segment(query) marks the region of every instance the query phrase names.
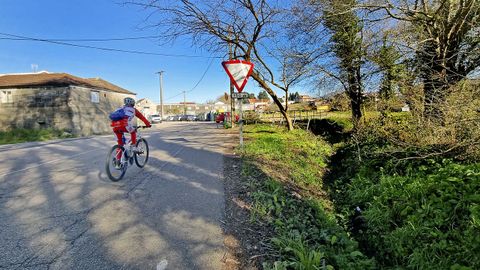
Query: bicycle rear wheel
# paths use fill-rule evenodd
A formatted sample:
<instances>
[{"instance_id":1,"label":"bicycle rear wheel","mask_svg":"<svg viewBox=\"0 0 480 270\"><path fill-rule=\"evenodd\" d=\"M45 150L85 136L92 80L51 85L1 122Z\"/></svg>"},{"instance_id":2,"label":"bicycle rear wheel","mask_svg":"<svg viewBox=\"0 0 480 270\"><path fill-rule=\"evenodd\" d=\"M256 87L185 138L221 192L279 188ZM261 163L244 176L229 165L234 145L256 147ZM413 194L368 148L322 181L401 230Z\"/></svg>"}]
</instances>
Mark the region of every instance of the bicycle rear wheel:
<instances>
[{"instance_id":1,"label":"bicycle rear wheel","mask_svg":"<svg viewBox=\"0 0 480 270\"><path fill-rule=\"evenodd\" d=\"M125 151L124 147L118 145L114 145L111 149L107 157L105 166L106 172L110 180L115 182L121 180L125 174L127 169L127 166L125 162L123 162L123 159ZM120 159L117 158L118 154L117 156L118 151L121 151Z\"/></svg>"},{"instance_id":2,"label":"bicycle rear wheel","mask_svg":"<svg viewBox=\"0 0 480 270\"><path fill-rule=\"evenodd\" d=\"M141 138L141 139L137 141L136 148L137 146L137 151L135 154L135 162L138 167L143 168L147 162L149 157L149 149L147 141L145 139Z\"/></svg>"}]
</instances>

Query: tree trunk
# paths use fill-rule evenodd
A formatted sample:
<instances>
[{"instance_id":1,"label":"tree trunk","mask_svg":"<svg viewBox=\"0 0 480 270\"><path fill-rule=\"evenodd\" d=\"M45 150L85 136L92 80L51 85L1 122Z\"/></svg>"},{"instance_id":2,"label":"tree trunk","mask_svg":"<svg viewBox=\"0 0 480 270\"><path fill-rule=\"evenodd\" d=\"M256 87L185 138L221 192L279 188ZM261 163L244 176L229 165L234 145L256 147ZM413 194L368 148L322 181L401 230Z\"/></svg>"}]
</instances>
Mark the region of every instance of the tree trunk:
<instances>
[{"instance_id":1,"label":"tree trunk","mask_svg":"<svg viewBox=\"0 0 480 270\"><path fill-rule=\"evenodd\" d=\"M290 131L294 129L293 126L291 119L287 113L287 109L283 105L276 94L267 84L259 75L258 73L254 71L251 75L254 80L258 82L263 89L271 96L274 102L277 106L280 112L283 116L286 122L288 130Z\"/></svg>"},{"instance_id":2,"label":"tree trunk","mask_svg":"<svg viewBox=\"0 0 480 270\"><path fill-rule=\"evenodd\" d=\"M357 128L360 121L363 115L362 114L361 106L362 104L362 98L361 93L355 92L354 92L350 94L351 105L352 115L352 121L355 129Z\"/></svg>"},{"instance_id":3,"label":"tree trunk","mask_svg":"<svg viewBox=\"0 0 480 270\"><path fill-rule=\"evenodd\" d=\"M355 129L363 115L362 114L361 106L363 101L362 97L362 93L360 71L360 66L356 67L352 67L347 70L348 74L348 87L347 92L351 102L352 118L353 123Z\"/></svg>"},{"instance_id":4,"label":"tree trunk","mask_svg":"<svg viewBox=\"0 0 480 270\"><path fill-rule=\"evenodd\" d=\"M424 115L427 119L432 120L436 119L441 121L443 119L442 112L440 108L441 105L444 101L444 94L445 88L437 79L424 78Z\"/></svg>"},{"instance_id":5,"label":"tree trunk","mask_svg":"<svg viewBox=\"0 0 480 270\"><path fill-rule=\"evenodd\" d=\"M290 131L294 129L292 121L290 117L287 112L288 111L282 110L280 111L284 118L285 118L287 126L287 129Z\"/></svg>"},{"instance_id":6,"label":"tree trunk","mask_svg":"<svg viewBox=\"0 0 480 270\"><path fill-rule=\"evenodd\" d=\"M437 44L433 42L424 44L423 51L418 53L418 58L423 65L421 67L421 76L424 86L424 115L428 120L444 122L444 114L442 108L451 90L450 86L454 85L464 78L468 73L466 70L458 70L456 61L455 52L439 48ZM443 53L439 53L439 52L447 51Z\"/></svg>"}]
</instances>

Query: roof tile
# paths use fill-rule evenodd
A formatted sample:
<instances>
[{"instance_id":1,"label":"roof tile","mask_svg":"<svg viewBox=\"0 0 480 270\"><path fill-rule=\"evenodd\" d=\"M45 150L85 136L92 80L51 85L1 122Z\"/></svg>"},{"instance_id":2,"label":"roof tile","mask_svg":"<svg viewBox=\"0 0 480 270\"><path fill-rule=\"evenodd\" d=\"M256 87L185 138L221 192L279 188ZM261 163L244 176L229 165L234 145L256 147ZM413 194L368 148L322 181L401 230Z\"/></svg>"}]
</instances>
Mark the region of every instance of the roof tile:
<instances>
[{"instance_id":1,"label":"roof tile","mask_svg":"<svg viewBox=\"0 0 480 270\"><path fill-rule=\"evenodd\" d=\"M81 78L65 73L55 73L41 72L39 73L11 74L0 75L0 88L23 87L59 85L70 85L83 86L106 90L109 91L127 94L134 94L132 92L99 78Z\"/></svg>"}]
</instances>

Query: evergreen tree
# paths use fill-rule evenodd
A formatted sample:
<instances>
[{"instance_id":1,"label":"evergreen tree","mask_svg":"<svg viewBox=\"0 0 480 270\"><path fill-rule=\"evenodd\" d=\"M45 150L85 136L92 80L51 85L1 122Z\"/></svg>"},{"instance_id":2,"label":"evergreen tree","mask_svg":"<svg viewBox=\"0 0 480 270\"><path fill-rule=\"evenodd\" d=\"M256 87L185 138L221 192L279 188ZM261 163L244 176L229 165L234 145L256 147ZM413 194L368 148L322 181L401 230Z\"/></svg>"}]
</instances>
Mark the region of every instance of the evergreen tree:
<instances>
[{"instance_id":1,"label":"evergreen tree","mask_svg":"<svg viewBox=\"0 0 480 270\"><path fill-rule=\"evenodd\" d=\"M258 95L258 99L268 99L269 101L269 96L267 92L263 90L261 91L260 91Z\"/></svg>"}]
</instances>

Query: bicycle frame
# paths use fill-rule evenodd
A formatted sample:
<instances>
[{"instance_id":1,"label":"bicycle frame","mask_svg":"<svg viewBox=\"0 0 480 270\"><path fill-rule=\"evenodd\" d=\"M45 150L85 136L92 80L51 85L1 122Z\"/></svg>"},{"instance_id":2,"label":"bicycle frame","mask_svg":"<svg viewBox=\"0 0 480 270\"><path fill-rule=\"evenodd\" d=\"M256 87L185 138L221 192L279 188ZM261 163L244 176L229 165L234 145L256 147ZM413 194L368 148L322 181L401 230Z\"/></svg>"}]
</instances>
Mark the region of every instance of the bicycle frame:
<instances>
[{"instance_id":1,"label":"bicycle frame","mask_svg":"<svg viewBox=\"0 0 480 270\"><path fill-rule=\"evenodd\" d=\"M132 151L132 144L131 137L125 136L125 132L123 132L121 138L124 146L117 145L113 146L109 153L107 157L105 166L108 177L113 181L118 181L123 178L123 177L126 172L129 165L133 165L134 160L138 168L143 168L148 160L149 153L148 144L138 131L139 128L145 128L143 127L135 127L135 131L137 131L137 142L143 142L137 151ZM116 176L111 173L115 171L120 171L120 174Z\"/></svg>"},{"instance_id":2,"label":"bicycle frame","mask_svg":"<svg viewBox=\"0 0 480 270\"><path fill-rule=\"evenodd\" d=\"M123 132L122 135L123 147L124 149L121 156L120 161L125 167L125 170L128 165L130 159L134 157L134 153L131 151L132 143L131 139L131 134L130 133L126 132ZM142 138L141 133L140 135L139 129L143 127L135 127L134 126L137 137L137 142ZM130 136L128 136L128 141L126 135L125 137L125 133L126 133L130 134ZM128 153L127 155L125 154Z\"/></svg>"}]
</instances>

